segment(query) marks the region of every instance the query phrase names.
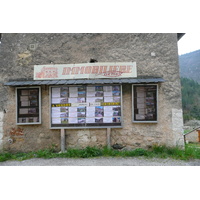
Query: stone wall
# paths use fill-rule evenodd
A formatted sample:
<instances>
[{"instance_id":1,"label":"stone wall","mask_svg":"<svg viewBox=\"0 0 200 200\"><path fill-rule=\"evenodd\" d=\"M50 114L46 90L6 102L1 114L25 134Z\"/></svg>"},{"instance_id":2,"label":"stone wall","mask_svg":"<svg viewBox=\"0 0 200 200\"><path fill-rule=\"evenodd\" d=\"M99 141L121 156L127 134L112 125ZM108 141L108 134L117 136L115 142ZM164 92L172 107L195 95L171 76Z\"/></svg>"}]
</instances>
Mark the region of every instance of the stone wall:
<instances>
[{"instance_id":1,"label":"stone wall","mask_svg":"<svg viewBox=\"0 0 200 200\"><path fill-rule=\"evenodd\" d=\"M190 133L185 135L186 143L192 142L193 143L198 143L199 142L198 131L196 130Z\"/></svg>"},{"instance_id":2,"label":"stone wall","mask_svg":"<svg viewBox=\"0 0 200 200\"><path fill-rule=\"evenodd\" d=\"M0 111L0 152L2 150L3 144L2 146L3 140L2 141L3 138L3 120L4 112Z\"/></svg>"},{"instance_id":3,"label":"stone wall","mask_svg":"<svg viewBox=\"0 0 200 200\"><path fill-rule=\"evenodd\" d=\"M127 84L123 85L123 104L124 124L123 128L111 129L111 144L120 143L128 148L147 147L156 144L165 144L169 146L179 145L183 145L182 129L183 124L182 117L181 92L179 72L177 44L177 34L140 34L135 34L3 34L0 49L0 69L2 73L0 75L0 111L6 110L3 129L4 134L3 141L3 148L12 151L27 151L39 149L51 146L53 143L60 149L60 130L49 129L49 88L46 86L42 86L42 125L31 125L16 126L16 115L15 88L2 85L10 79L33 78L33 66L44 64L60 64L83 63L89 62L91 58L95 59L99 62L136 62L138 74L140 76L154 76L163 77L166 81L158 86L158 123L132 123L132 96L131 85ZM66 141L67 147L74 147L81 148L87 146L106 146L106 129L78 129L76 130L66 130ZM22 133L17 135L13 136L12 131Z\"/></svg>"}]
</instances>

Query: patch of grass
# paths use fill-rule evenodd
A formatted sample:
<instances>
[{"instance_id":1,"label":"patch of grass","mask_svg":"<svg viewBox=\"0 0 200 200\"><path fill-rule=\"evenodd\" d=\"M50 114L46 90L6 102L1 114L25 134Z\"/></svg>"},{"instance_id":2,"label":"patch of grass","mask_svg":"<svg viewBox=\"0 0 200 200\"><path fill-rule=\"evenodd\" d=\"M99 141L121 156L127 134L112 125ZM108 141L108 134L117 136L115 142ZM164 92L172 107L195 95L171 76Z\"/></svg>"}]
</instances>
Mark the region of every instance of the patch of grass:
<instances>
[{"instance_id":1,"label":"patch of grass","mask_svg":"<svg viewBox=\"0 0 200 200\"><path fill-rule=\"evenodd\" d=\"M119 151L106 147L104 147L102 151L103 156L107 157L111 157L109 156L114 157L120 156L118 155L120 154Z\"/></svg>"},{"instance_id":2,"label":"patch of grass","mask_svg":"<svg viewBox=\"0 0 200 200\"><path fill-rule=\"evenodd\" d=\"M89 158L93 157L102 156L102 150L96 147L87 147L84 149L68 149L67 152L63 153L61 153L57 156L59 157L74 158Z\"/></svg>"},{"instance_id":3,"label":"patch of grass","mask_svg":"<svg viewBox=\"0 0 200 200\"><path fill-rule=\"evenodd\" d=\"M200 159L200 148L195 145L188 144L185 149L185 157L188 159Z\"/></svg>"},{"instance_id":4,"label":"patch of grass","mask_svg":"<svg viewBox=\"0 0 200 200\"><path fill-rule=\"evenodd\" d=\"M177 147L173 147L159 146L153 146L151 152L152 152L152 156L154 157L163 158L168 158L168 157L176 159L185 159L185 153L184 149L181 149Z\"/></svg>"},{"instance_id":5,"label":"patch of grass","mask_svg":"<svg viewBox=\"0 0 200 200\"><path fill-rule=\"evenodd\" d=\"M149 152L147 150L140 148L137 149L129 151L121 151L120 153L121 155L119 156L126 157L131 157L144 156L148 156L149 154Z\"/></svg>"},{"instance_id":6,"label":"patch of grass","mask_svg":"<svg viewBox=\"0 0 200 200\"><path fill-rule=\"evenodd\" d=\"M69 149L65 152L64 153L60 153L56 152L55 148L51 148L40 150L35 152L23 153L7 153L9 152L0 153L0 162L2 162L8 160L23 160L33 158L46 158L46 159L58 157L65 158L89 158L102 156L105 157L133 157L144 156L148 158L169 158L186 160L191 159L200 159L200 148L196 148L196 146L189 144L187 145L186 145L185 149L181 149L177 147L155 146L154 146L149 150L147 150L140 148L128 151L129 150L117 150L105 147L103 148L91 147L87 147L84 149Z\"/></svg>"},{"instance_id":7,"label":"patch of grass","mask_svg":"<svg viewBox=\"0 0 200 200\"><path fill-rule=\"evenodd\" d=\"M188 133L193 130L185 129L184 132L184 134Z\"/></svg>"},{"instance_id":8,"label":"patch of grass","mask_svg":"<svg viewBox=\"0 0 200 200\"><path fill-rule=\"evenodd\" d=\"M5 152L7 153L1 153L0 156L0 162L3 162L4 161L13 159L13 154L9 153Z\"/></svg>"},{"instance_id":9,"label":"patch of grass","mask_svg":"<svg viewBox=\"0 0 200 200\"><path fill-rule=\"evenodd\" d=\"M191 147L198 148L199 147L200 149L200 143L189 143L188 142L187 147Z\"/></svg>"}]
</instances>

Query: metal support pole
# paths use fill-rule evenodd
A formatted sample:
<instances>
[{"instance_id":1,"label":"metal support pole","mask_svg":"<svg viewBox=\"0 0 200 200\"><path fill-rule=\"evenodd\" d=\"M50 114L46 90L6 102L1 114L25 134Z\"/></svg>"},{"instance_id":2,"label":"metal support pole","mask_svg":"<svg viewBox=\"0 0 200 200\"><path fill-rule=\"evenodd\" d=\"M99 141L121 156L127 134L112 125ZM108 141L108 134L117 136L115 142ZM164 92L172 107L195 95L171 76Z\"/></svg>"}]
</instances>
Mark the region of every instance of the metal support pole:
<instances>
[{"instance_id":1,"label":"metal support pole","mask_svg":"<svg viewBox=\"0 0 200 200\"><path fill-rule=\"evenodd\" d=\"M65 129L61 129L61 153L65 152Z\"/></svg>"},{"instance_id":2,"label":"metal support pole","mask_svg":"<svg viewBox=\"0 0 200 200\"><path fill-rule=\"evenodd\" d=\"M111 128L107 128L107 147L110 148L111 148L111 137L110 136L111 132Z\"/></svg>"}]
</instances>

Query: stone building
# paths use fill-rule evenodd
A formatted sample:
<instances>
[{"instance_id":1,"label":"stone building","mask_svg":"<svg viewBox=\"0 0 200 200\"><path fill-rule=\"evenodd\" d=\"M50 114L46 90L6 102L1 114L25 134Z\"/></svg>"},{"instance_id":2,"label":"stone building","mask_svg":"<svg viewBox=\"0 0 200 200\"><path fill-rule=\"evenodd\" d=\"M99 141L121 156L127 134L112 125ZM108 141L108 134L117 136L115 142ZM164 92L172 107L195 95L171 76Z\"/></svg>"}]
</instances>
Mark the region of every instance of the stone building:
<instances>
[{"instance_id":1,"label":"stone building","mask_svg":"<svg viewBox=\"0 0 200 200\"><path fill-rule=\"evenodd\" d=\"M180 35L175 33L167 34L155 33L133 34L27 34L1 34L0 57L0 149L3 150L24 152L46 148L55 145L60 149L61 141L61 133L64 129L64 143L66 147L83 148L87 146L101 146L118 144L124 146L128 149L137 148L147 148L153 145L182 146L184 143L182 134L183 128L181 97L177 43Z\"/></svg>"}]
</instances>

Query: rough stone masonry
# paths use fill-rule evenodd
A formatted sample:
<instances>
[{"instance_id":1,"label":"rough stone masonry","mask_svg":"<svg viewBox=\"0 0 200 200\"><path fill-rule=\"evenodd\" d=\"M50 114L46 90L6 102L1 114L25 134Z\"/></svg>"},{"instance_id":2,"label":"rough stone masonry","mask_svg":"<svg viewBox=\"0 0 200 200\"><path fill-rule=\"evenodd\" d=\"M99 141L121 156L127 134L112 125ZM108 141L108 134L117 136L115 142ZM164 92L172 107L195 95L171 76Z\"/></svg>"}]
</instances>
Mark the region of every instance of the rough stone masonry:
<instances>
[{"instance_id":1,"label":"rough stone masonry","mask_svg":"<svg viewBox=\"0 0 200 200\"><path fill-rule=\"evenodd\" d=\"M16 125L16 108L17 110L15 88L3 85L11 79L15 80L20 79L33 79L33 65L58 64L87 63L93 58L99 62L136 62L138 76L143 76L162 77L166 82L158 84L158 119L157 123L132 123L132 84L122 84L123 128L111 128L111 145L118 143L124 146L128 149L137 148L147 148L155 144L160 145L164 144L168 146L183 145L183 126L179 69L177 43L177 34L173 33L161 34L154 33L108 34L88 34L29 34L24 33L17 34L2 34L2 40L0 46L0 149L12 151L31 151L46 148L53 145L60 149L60 129L49 129L50 117L49 87L45 85L41 85L42 107L41 117L42 119L42 124L36 125ZM88 146L97 146L101 147L106 145L106 129L70 129L66 131L66 147L82 148Z\"/></svg>"}]
</instances>

